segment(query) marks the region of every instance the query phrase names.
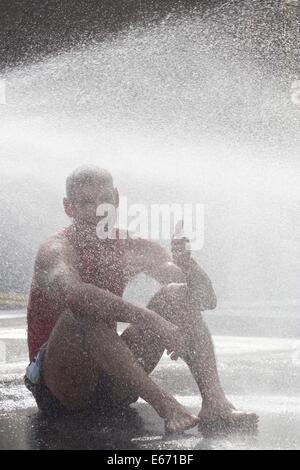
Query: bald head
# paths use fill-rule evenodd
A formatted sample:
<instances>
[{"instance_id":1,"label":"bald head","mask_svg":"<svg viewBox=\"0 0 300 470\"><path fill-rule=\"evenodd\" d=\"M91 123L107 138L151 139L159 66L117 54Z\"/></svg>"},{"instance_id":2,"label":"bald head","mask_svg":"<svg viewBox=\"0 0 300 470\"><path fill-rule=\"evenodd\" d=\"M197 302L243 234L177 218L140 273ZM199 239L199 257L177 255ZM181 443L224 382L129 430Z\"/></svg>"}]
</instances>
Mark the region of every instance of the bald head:
<instances>
[{"instance_id":1,"label":"bald head","mask_svg":"<svg viewBox=\"0 0 300 470\"><path fill-rule=\"evenodd\" d=\"M66 181L66 194L68 199L72 200L76 199L76 196L84 186L94 184L99 184L99 186L111 186L113 189L113 180L112 176L108 170L92 165L87 165L76 168L67 178Z\"/></svg>"},{"instance_id":2,"label":"bald head","mask_svg":"<svg viewBox=\"0 0 300 470\"><path fill-rule=\"evenodd\" d=\"M67 177L66 184L66 196L63 200L64 208L67 215L79 226L91 227L93 230L100 220L97 214L99 206L105 204L117 208L119 203L119 197L117 189L114 187L112 175L107 170L91 165L86 166L82 166L76 169Z\"/></svg>"}]
</instances>

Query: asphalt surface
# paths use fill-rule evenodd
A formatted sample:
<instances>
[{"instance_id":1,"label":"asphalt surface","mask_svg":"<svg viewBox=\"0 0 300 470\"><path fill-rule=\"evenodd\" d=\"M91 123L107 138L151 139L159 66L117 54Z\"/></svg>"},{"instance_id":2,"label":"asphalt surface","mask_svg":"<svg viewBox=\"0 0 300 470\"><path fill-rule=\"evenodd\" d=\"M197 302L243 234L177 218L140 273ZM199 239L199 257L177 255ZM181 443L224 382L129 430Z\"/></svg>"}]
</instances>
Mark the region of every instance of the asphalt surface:
<instances>
[{"instance_id":1,"label":"asphalt surface","mask_svg":"<svg viewBox=\"0 0 300 470\"><path fill-rule=\"evenodd\" d=\"M0 316L0 449L151 449L155 450L174 449L300 449L300 337L258 337L214 335L214 339L222 382L229 397L237 406L257 412L260 417L259 433L250 435L240 433L205 437L195 428L181 436L169 437L164 436L162 421L151 407L141 400L128 411L117 417L110 417L98 415L56 419L45 419L38 412L34 400L23 384L22 379L27 360L25 311L1 311ZM194 413L198 413L201 405L201 399L188 369L182 361L173 362L165 355L153 375L154 379L175 395L178 400Z\"/></svg>"}]
</instances>

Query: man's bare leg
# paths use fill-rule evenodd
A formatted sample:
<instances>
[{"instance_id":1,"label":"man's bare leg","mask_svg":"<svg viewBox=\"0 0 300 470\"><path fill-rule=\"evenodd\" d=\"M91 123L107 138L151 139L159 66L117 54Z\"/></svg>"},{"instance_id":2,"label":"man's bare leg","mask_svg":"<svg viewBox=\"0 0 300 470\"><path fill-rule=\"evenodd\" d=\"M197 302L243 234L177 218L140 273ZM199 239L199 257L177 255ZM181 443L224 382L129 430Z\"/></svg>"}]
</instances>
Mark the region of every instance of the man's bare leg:
<instances>
[{"instance_id":1,"label":"man's bare leg","mask_svg":"<svg viewBox=\"0 0 300 470\"><path fill-rule=\"evenodd\" d=\"M242 425L251 427L257 423L258 417L253 413L248 413L236 410L226 397L220 381L212 338L206 324L203 320L201 314L187 308L187 302L175 291L172 285L161 289L150 301L148 308L155 311L169 321L179 326L186 338L186 349L182 357L190 369L197 384L202 397L202 408L199 415L203 424L219 421L220 427L225 421L228 425L237 426ZM137 357L141 358L147 373L152 371L160 359L163 352L163 347L158 338L154 338L149 332L142 332L134 326L130 326L123 334L124 339Z\"/></svg>"},{"instance_id":2,"label":"man's bare leg","mask_svg":"<svg viewBox=\"0 0 300 470\"><path fill-rule=\"evenodd\" d=\"M75 319L71 311L62 314L53 331L50 338L43 366L45 383L55 396L69 409L75 410L83 408L87 394L92 395L96 388L97 380L103 371L113 378L119 386L120 400L122 400L122 392L129 390L149 403L165 421L166 432L180 432L196 425L199 420L191 414L171 396L159 388L148 376L124 341L118 335L103 322L97 322L93 324Z\"/></svg>"},{"instance_id":3,"label":"man's bare leg","mask_svg":"<svg viewBox=\"0 0 300 470\"><path fill-rule=\"evenodd\" d=\"M187 325L185 329L187 333L187 347L186 354L182 357L189 367L197 384L202 397L202 407L199 416L201 419L202 425L215 423L216 427L231 427L241 426L245 429L257 424L258 418L255 413L243 412L235 409L233 405L227 398L220 382L212 338L207 326L198 313L197 318L193 318L193 314L191 314L191 323L189 329Z\"/></svg>"}]
</instances>

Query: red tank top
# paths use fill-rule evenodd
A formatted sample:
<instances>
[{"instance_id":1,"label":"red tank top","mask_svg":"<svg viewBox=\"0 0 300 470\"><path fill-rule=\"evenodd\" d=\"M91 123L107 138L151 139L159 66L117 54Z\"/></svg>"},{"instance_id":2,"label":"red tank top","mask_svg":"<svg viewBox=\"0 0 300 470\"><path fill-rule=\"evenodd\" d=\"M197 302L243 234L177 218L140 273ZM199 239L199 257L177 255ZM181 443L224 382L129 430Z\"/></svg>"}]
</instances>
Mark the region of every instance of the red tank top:
<instances>
[{"instance_id":1,"label":"red tank top","mask_svg":"<svg viewBox=\"0 0 300 470\"><path fill-rule=\"evenodd\" d=\"M125 243L125 239L120 239L120 231L116 229L116 239L111 239L103 241L98 240L91 243L79 238L74 225L70 225L62 230L58 235L60 237L66 237L75 250L79 261L78 266L79 273L83 282L96 285L96 286L109 291L121 297L123 294L128 281L125 272L125 258L124 253ZM43 344L48 340L52 330L62 312L62 305L53 301L48 299L44 291L38 288L33 280L30 291L27 310L28 340L28 344L30 360L32 360ZM116 324L113 320L110 325L115 328Z\"/></svg>"}]
</instances>

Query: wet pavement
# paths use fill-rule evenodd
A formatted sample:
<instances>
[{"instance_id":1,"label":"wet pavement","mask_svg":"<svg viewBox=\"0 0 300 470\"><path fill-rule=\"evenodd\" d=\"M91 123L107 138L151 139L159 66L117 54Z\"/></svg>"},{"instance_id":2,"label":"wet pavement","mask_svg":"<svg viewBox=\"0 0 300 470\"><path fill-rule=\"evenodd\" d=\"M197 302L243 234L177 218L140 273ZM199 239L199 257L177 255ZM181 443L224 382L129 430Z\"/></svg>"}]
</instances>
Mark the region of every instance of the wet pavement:
<instances>
[{"instance_id":1,"label":"wet pavement","mask_svg":"<svg viewBox=\"0 0 300 470\"><path fill-rule=\"evenodd\" d=\"M195 428L181 436L165 437L163 431L163 423L152 408L141 400L121 416L108 418L100 415L55 419L45 419L38 412L32 397L23 384L22 377L27 363L26 332L24 311L0 312L0 449L151 449L155 450L184 449L300 449L300 336L294 337L228 336L216 334L214 338L222 382L229 397L237 406L257 412L260 417L259 431L256 435L237 434L213 436L206 438ZM182 361L173 362L165 355L154 373L153 378L176 396L178 400L194 413L198 413L201 405L201 400L195 384L188 369Z\"/></svg>"}]
</instances>

